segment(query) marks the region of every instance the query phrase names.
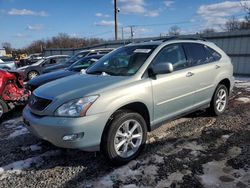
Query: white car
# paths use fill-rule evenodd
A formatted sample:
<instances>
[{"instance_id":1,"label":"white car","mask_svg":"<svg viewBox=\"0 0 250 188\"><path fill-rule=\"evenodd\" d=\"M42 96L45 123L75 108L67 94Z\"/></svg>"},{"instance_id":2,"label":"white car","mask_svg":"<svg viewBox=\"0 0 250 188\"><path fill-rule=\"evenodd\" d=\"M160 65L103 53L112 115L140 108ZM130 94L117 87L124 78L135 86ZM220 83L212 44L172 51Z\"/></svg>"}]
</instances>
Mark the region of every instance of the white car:
<instances>
[{"instance_id":1,"label":"white car","mask_svg":"<svg viewBox=\"0 0 250 188\"><path fill-rule=\"evenodd\" d=\"M16 68L16 63L12 60L7 59L4 61L0 59L0 69L11 70L15 70Z\"/></svg>"}]
</instances>

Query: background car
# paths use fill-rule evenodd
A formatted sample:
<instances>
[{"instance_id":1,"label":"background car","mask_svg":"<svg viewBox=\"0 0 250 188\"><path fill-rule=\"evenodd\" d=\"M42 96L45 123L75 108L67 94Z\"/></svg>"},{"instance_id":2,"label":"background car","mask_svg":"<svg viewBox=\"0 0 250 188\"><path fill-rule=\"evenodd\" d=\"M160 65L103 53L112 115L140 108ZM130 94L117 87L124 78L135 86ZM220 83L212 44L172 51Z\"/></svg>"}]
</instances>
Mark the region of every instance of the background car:
<instances>
[{"instance_id":1,"label":"background car","mask_svg":"<svg viewBox=\"0 0 250 188\"><path fill-rule=\"evenodd\" d=\"M30 80L39 75L42 74L44 68L54 65L58 63L62 63L60 62L65 61L70 57L67 55L56 55L52 56L49 56L43 59L42 59L35 63L29 66L25 66L18 69L19 70L23 70L24 72L24 79L26 80Z\"/></svg>"},{"instance_id":2,"label":"background car","mask_svg":"<svg viewBox=\"0 0 250 188\"><path fill-rule=\"evenodd\" d=\"M31 54L26 58L20 60L19 66L23 66L30 65L38 61L39 60L43 59L44 58L41 53L34 53L36 54Z\"/></svg>"},{"instance_id":3,"label":"background car","mask_svg":"<svg viewBox=\"0 0 250 188\"><path fill-rule=\"evenodd\" d=\"M48 73L57 70L62 69L68 67L74 63L81 58L96 55L104 55L112 51L114 49L112 48L102 48L104 49L100 49L86 50L82 51L74 55L69 59L66 61L56 65L48 67L43 70L43 73Z\"/></svg>"},{"instance_id":4,"label":"background car","mask_svg":"<svg viewBox=\"0 0 250 188\"><path fill-rule=\"evenodd\" d=\"M37 77L33 79L28 82L26 88L33 92L34 90L42 85L54 80L71 75L76 74L82 70L86 69L101 58L104 55L95 55L93 56L83 57L69 67L67 68L62 70L58 70L54 72L44 74Z\"/></svg>"},{"instance_id":5,"label":"background car","mask_svg":"<svg viewBox=\"0 0 250 188\"><path fill-rule=\"evenodd\" d=\"M15 70L16 68L16 64L14 60L14 59L7 57L0 57L0 68L6 70Z\"/></svg>"},{"instance_id":6,"label":"background car","mask_svg":"<svg viewBox=\"0 0 250 188\"><path fill-rule=\"evenodd\" d=\"M25 89L23 81L22 72L20 71L14 71L0 70L0 118L5 113L11 110L17 105L24 105L25 103L28 99L30 93L29 91Z\"/></svg>"}]
</instances>

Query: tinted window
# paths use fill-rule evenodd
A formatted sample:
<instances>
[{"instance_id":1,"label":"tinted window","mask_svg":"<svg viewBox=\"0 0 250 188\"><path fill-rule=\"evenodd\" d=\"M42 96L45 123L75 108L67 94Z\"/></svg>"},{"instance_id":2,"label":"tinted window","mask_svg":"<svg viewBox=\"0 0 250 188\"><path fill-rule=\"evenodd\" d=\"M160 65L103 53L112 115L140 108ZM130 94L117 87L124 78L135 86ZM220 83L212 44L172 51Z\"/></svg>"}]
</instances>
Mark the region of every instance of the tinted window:
<instances>
[{"instance_id":1,"label":"tinted window","mask_svg":"<svg viewBox=\"0 0 250 188\"><path fill-rule=\"evenodd\" d=\"M98 60L100 57L95 57L91 58L84 58L79 60L73 64L69 67L69 70L74 71L80 71L82 69L86 69Z\"/></svg>"},{"instance_id":2,"label":"tinted window","mask_svg":"<svg viewBox=\"0 0 250 188\"><path fill-rule=\"evenodd\" d=\"M160 51L157 55L153 62L153 64L168 63L172 63L174 68L174 70L179 70L187 67L187 63L184 51L182 47L182 45L178 44L173 44L175 45L171 45L167 46Z\"/></svg>"},{"instance_id":3,"label":"tinted window","mask_svg":"<svg viewBox=\"0 0 250 188\"><path fill-rule=\"evenodd\" d=\"M203 46L205 47L205 51L207 52L207 55L208 53L211 60L210 62L212 62L217 61L221 59L221 55L219 53L207 46Z\"/></svg>"},{"instance_id":4,"label":"tinted window","mask_svg":"<svg viewBox=\"0 0 250 188\"><path fill-rule=\"evenodd\" d=\"M61 58L57 58L57 63L63 63L69 59L66 57L59 57Z\"/></svg>"},{"instance_id":5,"label":"tinted window","mask_svg":"<svg viewBox=\"0 0 250 188\"><path fill-rule=\"evenodd\" d=\"M204 46L203 44L191 43L186 43L184 44L183 44L187 57L189 65L191 66L195 66L207 63L209 62L209 55L208 57L206 50L205 52Z\"/></svg>"},{"instance_id":6,"label":"tinted window","mask_svg":"<svg viewBox=\"0 0 250 188\"><path fill-rule=\"evenodd\" d=\"M89 56L94 55L98 55L98 52L91 52L87 55Z\"/></svg>"},{"instance_id":7,"label":"tinted window","mask_svg":"<svg viewBox=\"0 0 250 188\"><path fill-rule=\"evenodd\" d=\"M100 51L99 54L105 54L109 53L109 51Z\"/></svg>"},{"instance_id":8,"label":"tinted window","mask_svg":"<svg viewBox=\"0 0 250 188\"><path fill-rule=\"evenodd\" d=\"M49 64L55 64L57 62L58 58L53 59L52 57L49 62Z\"/></svg>"}]
</instances>

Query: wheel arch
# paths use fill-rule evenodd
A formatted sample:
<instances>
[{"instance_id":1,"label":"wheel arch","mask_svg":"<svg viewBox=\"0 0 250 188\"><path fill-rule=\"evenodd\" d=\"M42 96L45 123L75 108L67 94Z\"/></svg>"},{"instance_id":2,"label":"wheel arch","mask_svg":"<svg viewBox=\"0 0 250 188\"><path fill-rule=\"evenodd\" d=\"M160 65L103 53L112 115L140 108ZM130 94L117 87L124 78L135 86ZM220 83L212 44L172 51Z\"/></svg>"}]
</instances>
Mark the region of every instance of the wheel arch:
<instances>
[{"instance_id":1,"label":"wheel arch","mask_svg":"<svg viewBox=\"0 0 250 188\"><path fill-rule=\"evenodd\" d=\"M150 120L150 116L148 108L143 102L131 102L131 103L124 105L116 109L109 118L105 125L102 135L101 140L102 143L104 136L109 129L109 126L112 121L114 116L118 113L124 110L127 110L139 113L144 119L146 123L147 127L147 131L149 132L151 131Z\"/></svg>"}]
</instances>

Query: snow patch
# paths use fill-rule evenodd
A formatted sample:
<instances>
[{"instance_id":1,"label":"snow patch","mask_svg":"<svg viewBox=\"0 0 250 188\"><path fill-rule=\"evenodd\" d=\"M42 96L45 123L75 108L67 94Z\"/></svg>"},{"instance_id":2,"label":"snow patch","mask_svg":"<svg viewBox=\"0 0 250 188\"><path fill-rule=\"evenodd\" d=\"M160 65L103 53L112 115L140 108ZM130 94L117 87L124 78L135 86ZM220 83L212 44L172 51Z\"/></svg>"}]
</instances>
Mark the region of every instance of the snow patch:
<instances>
[{"instance_id":1,"label":"snow patch","mask_svg":"<svg viewBox=\"0 0 250 188\"><path fill-rule=\"evenodd\" d=\"M228 156L231 156L229 157L234 158L241 154L241 150L242 152L241 148L235 146L231 148L228 150Z\"/></svg>"},{"instance_id":2,"label":"snow patch","mask_svg":"<svg viewBox=\"0 0 250 188\"><path fill-rule=\"evenodd\" d=\"M198 145L196 141L192 141L194 142L186 142L176 147L179 147L177 148L189 149L195 151L202 151L205 149L200 145Z\"/></svg>"},{"instance_id":3,"label":"snow patch","mask_svg":"<svg viewBox=\"0 0 250 188\"><path fill-rule=\"evenodd\" d=\"M179 171L172 173L169 175L168 174L168 178L164 180L159 181L156 187L159 188L166 187L170 187L172 183L176 183L184 181L183 180L184 175L189 175L193 172L189 171L186 171L183 173Z\"/></svg>"},{"instance_id":4,"label":"snow patch","mask_svg":"<svg viewBox=\"0 0 250 188\"><path fill-rule=\"evenodd\" d=\"M136 188L138 187L134 184L130 184L122 186L122 188Z\"/></svg>"},{"instance_id":5,"label":"snow patch","mask_svg":"<svg viewBox=\"0 0 250 188\"><path fill-rule=\"evenodd\" d=\"M234 169L230 166L226 166L226 160L221 160L223 161L212 161L207 163L203 165L203 168L204 174L198 177L205 188L222 187L238 187L237 184L239 183L244 184L246 188L249 184L248 180L250 179L250 171L249 169L246 171L242 169Z\"/></svg>"},{"instance_id":6,"label":"snow patch","mask_svg":"<svg viewBox=\"0 0 250 188\"><path fill-rule=\"evenodd\" d=\"M33 145L28 146L24 147L26 146L21 147L21 150L23 151L32 150L30 151L35 151L42 150L42 147L37 144L35 144Z\"/></svg>"},{"instance_id":7,"label":"snow patch","mask_svg":"<svg viewBox=\"0 0 250 188\"><path fill-rule=\"evenodd\" d=\"M12 129L16 127L17 125L18 124L22 122L22 117L17 117L19 118L15 118L7 121L5 121L1 124L6 127L4 128L11 129Z\"/></svg>"},{"instance_id":8,"label":"snow patch","mask_svg":"<svg viewBox=\"0 0 250 188\"><path fill-rule=\"evenodd\" d=\"M246 79L236 80L235 81L235 87L240 88L246 89L247 91L250 90L250 78L244 78Z\"/></svg>"},{"instance_id":9,"label":"snow patch","mask_svg":"<svg viewBox=\"0 0 250 188\"><path fill-rule=\"evenodd\" d=\"M250 77L243 77L239 76L235 78L235 82L250 82Z\"/></svg>"},{"instance_id":10,"label":"snow patch","mask_svg":"<svg viewBox=\"0 0 250 188\"><path fill-rule=\"evenodd\" d=\"M94 183L93 182L93 187L112 187L113 185L113 179L118 179L118 178L122 181L127 180L127 178L133 176L141 174L142 173L138 170L131 170L129 167L129 165L122 167L115 170L109 174L105 176L98 181Z\"/></svg>"},{"instance_id":11,"label":"snow patch","mask_svg":"<svg viewBox=\"0 0 250 188\"><path fill-rule=\"evenodd\" d=\"M228 139L232 136L232 134L228 134L226 135L222 135L222 137L221 137L223 140L227 140Z\"/></svg>"},{"instance_id":12,"label":"snow patch","mask_svg":"<svg viewBox=\"0 0 250 188\"><path fill-rule=\"evenodd\" d=\"M154 165L145 166L141 166L139 169L133 170L132 171L131 167L135 166L138 161L134 160L135 161L132 161L125 166L119 168L101 178L100 179L90 183L92 186L93 187L113 187L114 183L113 181L118 180L124 183L126 183L125 181L133 179L137 179L136 176L144 174L146 177L146 175L149 177L154 177L157 173L158 167ZM132 184L128 184L123 187L133 187L136 185Z\"/></svg>"},{"instance_id":13,"label":"snow patch","mask_svg":"<svg viewBox=\"0 0 250 188\"><path fill-rule=\"evenodd\" d=\"M243 103L249 103L250 102L250 98L246 97L241 97L234 99L236 100Z\"/></svg>"},{"instance_id":14,"label":"snow patch","mask_svg":"<svg viewBox=\"0 0 250 188\"><path fill-rule=\"evenodd\" d=\"M2 167L0 167L0 175L1 175L6 172L9 173L19 173L23 170L31 167L32 164L40 165L42 163L43 159L43 157L48 157L55 156L60 154L60 150L51 150L53 151L48 151L40 155L23 160L18 161L14 162Z\"/></svg>"},{"instance_id":15,"label":"snow patch","mask_svg":"<svg viewBox=\"0 0 250 188\"><path fill-rule=\"evenodd\" d=\"M20 125L17 127L16 127L15 131L9 135L7 139L11 139L21 135L28 134L29 132L24 126Z\"/></svg>"}]
</instances>

